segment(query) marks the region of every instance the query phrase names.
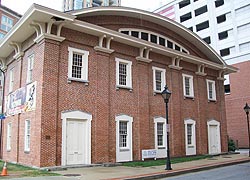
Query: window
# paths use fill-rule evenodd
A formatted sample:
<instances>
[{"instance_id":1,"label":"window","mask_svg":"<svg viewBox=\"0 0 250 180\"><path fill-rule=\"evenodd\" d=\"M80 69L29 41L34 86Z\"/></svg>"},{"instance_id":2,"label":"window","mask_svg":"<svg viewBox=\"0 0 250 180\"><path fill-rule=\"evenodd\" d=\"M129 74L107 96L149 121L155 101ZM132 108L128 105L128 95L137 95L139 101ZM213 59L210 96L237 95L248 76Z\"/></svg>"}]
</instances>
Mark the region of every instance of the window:
<instances>
[{"instance_id":1,"label":"window","mask_svg":"<svg viewBox=\"0 0 250 180\"><path fill-rule=\"evenodd\" d=\"M219 7L223 5L224 4L224 0L216 0L215 3L215 7Z\"/></svg>"},{"instance_id":2,"label":"window","mask_svg":"<svg viewBox=\"0 0 250 180\"><path fill-rule=\"evenodd\" d=\"M173 49L173 42L169 41L167 41L167 47Z\"/></svg>"},{"instance_id":3,"label":"window","mask_svg":"<svg viewBox=\"0 0 250 180\"><path fill-rule=\"evenodd\" d=\"M157 43L157 36L152 34L150 36L150 41L153 43Z\"/></svg>"},{"instance_id":4,"label":"window","mask_svg":"<svg viewBox=\"0 0 250 180\"><path fill-rule=\"evenodd\" d=\"M12 125L13 124L9 123L7 125L7 141L6 148L7 146L7 151L10 151L11 149L11 137L12 129Z\"/></svg>"},{"instance_id":5,"label":"window","mask_svg":"<svg viewBox=\"0 0 250 180\"><path fill-rule=\"evenodd\" d=\"M33 82L32 81L33 69L34 59L34 55L32 55L28 57L28 61L27 74L27 83Z\"/></svg>"},{"instance_id":6,"label":"window","mask_svg":"<svg viewBox=\"0 0 250 180\"><path fill-rule=\"evenodd\" d=\"M189 75L183 74L183 86L184 96L187 97L194 97L193 82L193 76Z\"/></svg>"},{"instance_id":7,"label":"window","mask_svg":"<svg viewBox=\"0 0 250 180\"><path fill-rule=\"evenodd\" d=\"M154 92L161 93L163 90L166 82L165 81L165 76L166 70L161 68L153 67L152 66L153 72L153 84Z\"/></svg>"},{"instance_id":8,"label":"window","mask_svg":"<svg viewBox=\"0 0 250 180\"><path fill-rule=\"evenodd\" d=\"M126 121L120 121L119 124L119 145L120 149L122 146L122 148L127 147L127 139L128 141L127 137L128 133L127 130L128 132L127 128L128 122Z\"/></svg>"},{"instance_id":9,"label":"window","mask_svg":"<svg viewBox=\"0 0 250 180\"><path fill-rule=\"evenodd\" d=\"M229 75L224 75L225 81L224 82L224 86L225 94L230 94L230 80Z\"/></svg>"},{"instance_id":10,"label":"window","mask_svg":"<svg viewBox=\"0 0 250 180\"><path fill-rule=\"evenodd\" d=\"M220 50L220 55L223 57L229 55L230 55L230 51L229 48L224 49Z\"/></svg>"},{"instance_id":11,"label":"window","mask_svg":"<svg viewBox=\"0 0 250 180\"><path fill-rule=\"evenodd\" d=\"M8 32L12 27L13 25L13 20L10 18L4 15L2 15L1 22L1 29Z\"/></svg>"},{"instance_id":12,"label":"window","mask_svg":"<svg viewBox=\"0 0 250 180\"><path fill-rule=\"evenodd\" d=\"M158 146L163 146L164 145L163 140L163 129L164 123L157 123L157 146L160 147Z\"/></svg>"},{"instance_id":13,"label":"window","mask_svg":"<svg viewBox=\"0 0 250 180\"><path fill-rule=\"evenodd\" d=\"M187 144L189 145L193 144L192 139L192 126L194 125L190 124L187 124Z\"/></svg>"},{"instance_id":14,"label":"window","mask_svg":"<svg viewBox=\"0 0 250 180\"><path fill-rule=\"evenodd\" d=\"M125 60L117 58L116 59L116 86L119 87L123 87L131 89L132 87L132 69L131 71L132 66L132 62L130 61Z\"/></svg>"},{"instance_id":15,"label":"window","mask_svg":"<svg viewBox=\"0 0 250 180\"><path fill-rule=\"evenodd\" d=\"M180 22L183 22L192 18L191 12L188 13L181 16L180 17Z\"/></svg>"},{"instance_id":16,"label":"window","mask_svg":"<svg viewBox=\"0 0 250 180\"><path fill-rule=\"evenodd\" d=\"M163 149L165 152L166 142L166 119L161 117L155 117L154 119L155 137L155 148L158 149Z\"/></svg>"},{"instance_id":17,"label":"window","mask_svg":"<svg viewBox=\"0 0 250 180\"><path fill-rule=\"evenodd\" d=\"M142 32L141 33L141 39L148 41L148 33Z\"/></svg>"},{"instance_id":18,"label":"window","mask_svg":"<svg viewBox=\"0 0 250 180\"><path fill-rule=\"evenodd\" d=\"M121 31L121 33L129 35L129 31Z\"/></svg>"},{"instance_id":19,"label":"window","mask_svg":"<svg viewBox=\"0 0 250 180\"><path fill-rule=\"evenodd\" d=\"M24 151L30 151L30 133L31 135L30 130L30 120L26 120L25 123L25 131L24 146Z\"/></svg>"},{"instance_id":20,"label":"window","mask_svg":"<svg viewBox=\"0 0 250 180\"><path fill-rule=\"evenodd\" d=\"M195 16L198 16L208 11L207 8L206 4L205 6L202 7L195 10Z\"/></svg>"},{"instance_id":21,"label":"window","mask_svg":"<svg viewBox=\"0 0 250 180\"><path fill-rule=\"evenodd\" d=\"M193 27L192 26L188 28L189 30L193 31Z\"/></svg>"},{"instance_id":22,"label":"window","mask_svg":"<svg viewBox=\"0 0 250 180\"><path fill-rule=\"evenodd\" d=\"M175 50L180 51L181 50L180 46L176 45L175 46Z\"/></svg>"},{"instance_id":23,"label":"window","mask_svg":"<svg viewBox=\"0 0 250 180\"><path fill-rule=\"evenodd\" d=\"M184 0L179 3L179 7L180 9L190 4L190 0Z\"/></svg>"},{"instance_id":24,"label":"window","mask_svg":"<svg viewBox=\"0 0 250 180\"><path fill-rule=\"evenodd\" d=\"M197 32L207 28L209 27L209 21L206 21L204 22L197 25L196 24L196 28Z\"/></svg>"},{"instance_id":25,"label":"window","mask_svg":"<svg viewBox=\"0 0 250 180\"><path fill-rule=\"evenodd\" d=\"M216 99L216 94L215 85L215 81L209 80L207 80L207 88L208 100L210 100L215 101Z\"/></svg>"},{"instance_id":26,"label":"window","mask_svg":"<svg viewBox=\"0 0 250 180\"><path fill-rule=\"evenodd\" d=\"M89 52L87 51L82 50L74 48L69 47L68 49L69 53L69 57L68 74L68 80L72 81L71 80L84 82L88 82L88 58Z\"/></svg>"},{"instance_id":27,"label":"window","mask_svg":"<svg viewBox=\"0 0 250 180\"><path fill-rule=\"evenodd\" d=\"M164 38L159 37L159 44L163 46L167 45L166 44L166 42Z\"/></svg>"},{"instance_id":28,"label":"window","mask_svg":"<svg viewBox=\"0 0 250 180\"><path fill-rule=\"evenodd\" d=\"M138 38L139 38L139 32L137 31L131 31L131 36Z\"/></svg>"},{"instance_id":29,"label":"window","mask_svg":"<svg viewBox=\"0 0 250 180\"><path fill-rule=\"evenodd\" d=\"M4 34L0 32L0 39L3 39L5 35L6 34Z\"/></svg>"},{"instance_id":30,"label":"window","mask_svg":"<svg viewBox=\"0 0 250 180\"><path fill-rule=\"evenodd\" d=\"M217 23L219 24L226 21L226 15L224 14L222 15L217 17L216 20L217 18Z\"/></svg>"},{"instance_id":31,"label":"window","mask_svg":"<svg viewBox=\"0 0 250 180\"><path fill-rule=\"evenodd\" d=\"M218 35L219 40L222 40L227 38L228 36L228 32L226 31L222 32L221 31Z\"/></svg>"},{"instance_id":32,"label":"window","mask_svg":"<svg viewBox=\"0 0 250 180\"><path fill-rule=\"evenodd\" d=\"M196 153L196 128L195 130L196 123L195 121L191 119L188 119L184 121L185 127L185 133L186 155L195 155Z\"/></svg>"},{"instance_id":33,"label":"window","mask_svg":"<svg viewBox=\"0 0 250 180\"><path fill-rule=\"evenodd\" d=\"M12 92L13 91L14 81L14 68L12 68L9 73L9 92Z\"/></svg>"},{"instance_id":34,"label":"window","mask_svg":"<svg viewBox=\"0 0 250 180\"><path fill-rule=\"evenodd\" d=\"M203 39L208 45L209 43L210 45L211 41L210 37L207 37Z\"/></svg>"}]
</instances>

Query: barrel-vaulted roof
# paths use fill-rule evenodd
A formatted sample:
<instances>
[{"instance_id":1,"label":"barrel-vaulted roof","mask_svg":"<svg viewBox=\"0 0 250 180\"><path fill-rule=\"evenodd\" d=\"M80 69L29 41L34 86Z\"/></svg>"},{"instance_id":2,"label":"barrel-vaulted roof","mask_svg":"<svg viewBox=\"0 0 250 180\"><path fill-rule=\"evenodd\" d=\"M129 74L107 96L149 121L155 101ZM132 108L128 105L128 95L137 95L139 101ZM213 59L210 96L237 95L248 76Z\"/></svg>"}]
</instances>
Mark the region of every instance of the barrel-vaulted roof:
<instances>
[{"instance_id":1,"label":"barrel-vaulted roof","mask_svg":"<svg viewBox=\"0 0 250 180\"><path fill-rule=\"evenodd\" d=\"M113 37L113 41L124 43L138 48L145 47L152 49L153 52L174 57L179 56L185 61L197 64L203 64L214 69L226 71L225 73L235 72L237 70L231 66L228 66L221 57L217 54L215 50L208 45L194 33L189 30L180 24L157 14L132 8L122 7L102 7L88 8L80 10L67 12L67 13L58 11L35 4L34 3L19 21L4 38L0 43L0 57L2 61L13 52L13 48L8 45L14 42L24 42L29 37L36 32L30 25L38 22L49 23L54 18L56 21L64 21L63 27L79 31L100 37L103 35ZM162 47L156 46L152 43L137 39L113 30L80 20L79 17L98 16L105 16L103 15L116 16L124 16L143 19L144 20L158 24L171 30L197 47L209 59L205 59L188 54L186 54ZM57 22L53 23L57 26Z\"/></svg>"}]
</instances>

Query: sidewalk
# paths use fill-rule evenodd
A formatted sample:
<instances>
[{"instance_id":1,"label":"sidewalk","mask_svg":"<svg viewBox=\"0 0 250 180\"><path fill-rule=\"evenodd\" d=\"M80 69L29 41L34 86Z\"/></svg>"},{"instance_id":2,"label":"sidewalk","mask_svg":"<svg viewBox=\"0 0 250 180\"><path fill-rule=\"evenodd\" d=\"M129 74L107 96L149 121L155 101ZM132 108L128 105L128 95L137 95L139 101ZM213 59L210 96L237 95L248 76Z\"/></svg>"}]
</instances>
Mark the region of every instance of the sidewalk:
<instances>
[{"instance_id":1,"label":"sidewalk","mask_svg":"<svg viewBox=\"0 0 250 180\"><path fill-rule=\"evenodd\" d=\"M230 165L246 162L250 162L250 159L247 154L231 154L229 155L225 155L215 156L212 158L206 159L187 162L182 163L172 164L172 170L168 171L164 170L166 166L142 167L126 167L122 166L110 167L101 167L103 166L96 167L74 168L68 169L64 171L53 171L73 179L86 180L114 180L127 179L125 180L132 179L147 179L160 178L182 174L192 172L204 170Z\"/></svg>"}]
</instances>

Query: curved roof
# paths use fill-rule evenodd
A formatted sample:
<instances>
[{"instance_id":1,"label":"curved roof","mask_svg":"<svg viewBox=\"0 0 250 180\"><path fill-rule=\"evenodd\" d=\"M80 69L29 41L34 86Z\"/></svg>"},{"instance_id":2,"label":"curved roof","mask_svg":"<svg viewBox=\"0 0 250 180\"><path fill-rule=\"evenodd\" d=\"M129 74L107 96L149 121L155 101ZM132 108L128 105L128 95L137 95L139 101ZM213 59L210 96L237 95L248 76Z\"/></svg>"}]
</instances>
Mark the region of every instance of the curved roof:
<instances>
[{"instance_id":1,"label":"curved roof","mask_svg":"<svg viewBox=\"0 0 250 180\"><path fill-rule=\"evenodd\" d=\"M158 24L164 27L166 27L179 35L188 41L197 46L198 49L200 50L213 62L225 65L226 64L225 62L215 50L205 42L196 34L191 31L179 23L160 15L155 13L153 13L146 11L137 9L125 7L117 7L112 6L108 7L96 7L73 11L68 12L68 13L78 17L99 16L103 15L120 16L124 16L142 19L153 23Z\"/></svg>"}]
</instances>

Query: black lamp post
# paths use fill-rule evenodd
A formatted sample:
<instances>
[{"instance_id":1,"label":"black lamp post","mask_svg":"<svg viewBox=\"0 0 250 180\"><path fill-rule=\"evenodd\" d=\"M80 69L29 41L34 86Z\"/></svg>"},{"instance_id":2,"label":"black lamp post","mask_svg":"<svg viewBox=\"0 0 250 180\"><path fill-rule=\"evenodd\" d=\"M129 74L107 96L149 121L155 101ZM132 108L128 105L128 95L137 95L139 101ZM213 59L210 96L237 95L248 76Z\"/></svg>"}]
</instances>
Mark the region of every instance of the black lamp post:
<instances>
[{"instance_id":1,"label":"black lamp post","mask_svg":"<svg viewBox=\"0 0 250 180\"><path fill-rule=\"evenodd\" d=\"M167 135L167 150L166 165L166 169L164 170L172 170L171 166L170 155L169 140L169 133L170 127L168 123L168 105L169 99L171 95L171 93L168 88L166 84L165 88L162 93L161 92L163 98L166 105L166 125L167 129L166 127Z\"/></svg>"},{"instance_id":2,"label":"black lamp post","mask_svg":"<svg viewBox=\"0 0 250 180\"><path fill-rule=\"evenodd\" d=\"M249 142L248 146L249 152L249 158L250 156L250 136L249 123L249 114L250 108L246 102L245 108L244 106L244 111L245 111L247 116L247 120L248 134L248 138Z\"/></svg>"}]
</instances>

